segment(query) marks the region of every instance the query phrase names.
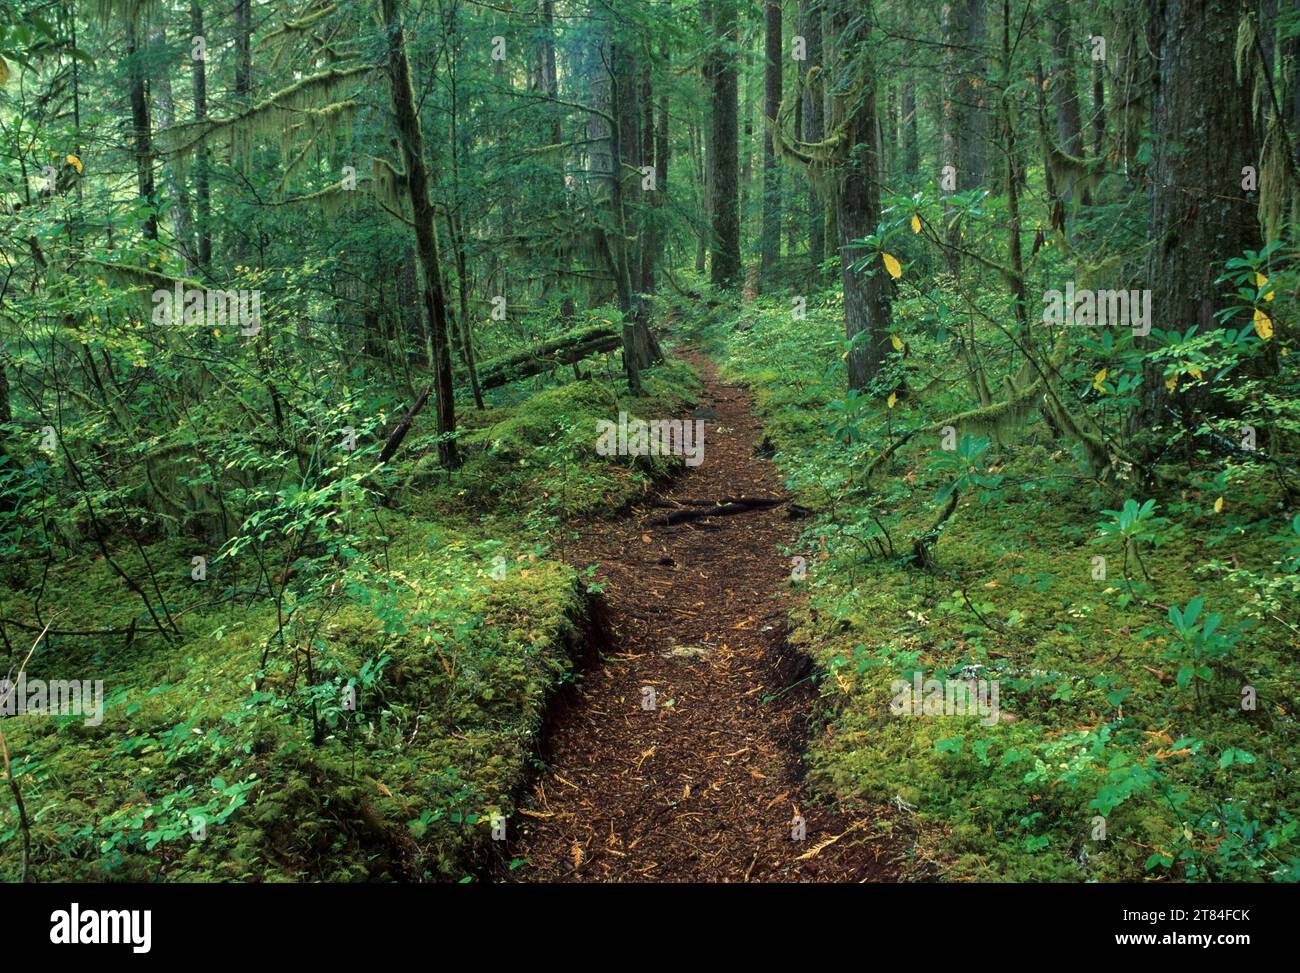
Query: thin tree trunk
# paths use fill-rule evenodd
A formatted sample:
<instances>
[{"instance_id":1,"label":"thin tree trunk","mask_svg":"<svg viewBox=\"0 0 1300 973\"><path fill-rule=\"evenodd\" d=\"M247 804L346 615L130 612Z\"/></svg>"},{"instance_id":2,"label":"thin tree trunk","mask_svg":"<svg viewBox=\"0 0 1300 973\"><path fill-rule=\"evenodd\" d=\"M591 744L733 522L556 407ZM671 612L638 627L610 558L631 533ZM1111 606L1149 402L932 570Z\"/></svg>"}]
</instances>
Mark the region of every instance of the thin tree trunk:
<instances>
[{"instance_id":1,"label":"thin tree trunk","mask_svg":"<svg viewBox=\"0 0 1300 973\"><path fill-rule=\"evenodd\" d=\"M821 66L823 57L822 15L815 0L805 0L801 5L802 30L806 43L806 60L800 64L801 83L806 79L808 71L812 66ZM826 233L825 205L818 191L810 184L807 197L808 213L809 258L814 268L818 267L825 261ZM813 144L825 138L825 100L822 94L822 85L818 82L807 91L804 99L803 140Z\"/></svg>"},{"instance_id":2,"label":"thin tree trunk","mask_svg":"<svg viewBox=\"0 0 1300 973\"><path fill-rule=\"evenodd\" d=\"M137 25L133 16L128 15L126 22L126 51L128 62L129 99L131 108L138 195L150 211L143 225L143 233L146 239L158 240L158 225L154 208L156 204L153 168L152 129L144 69L137 41Z\"/></svg>"},{"instance_id":3,"label":"thin tree trunk","mask_svg":"<svg viewBox=\"0 0 1300 973\"><path fill-rule=\"evenodd\" d=\"M193 276L198 265L193 232L193 223L188 195L173 166L164 162L163 169L172 220L173 232L185 262L187 276ZM167 129L175 125L175 117L170 72L165 70L158 72L151 85L155 113L161 129ZM166 47L165 28L160 25L152 32L150 40L151 46Z\"/></svg>"},{"instance_id":4,"label":"thin tree trunk","mask_svg":"<svg viewBox=\"0 0 1300 973\"><path fill-rule=\"evenodd\" d=\"M235 20L235 45L236 51L234 80L236 97L242 102L247 102L252 91L251 48L251 14L252 0L235 0L234 16Z\"/></svg>"},{"instance_id":5,"label":"thin tree trunk","mask_svg":"<svg viewBox=\"0 0 1300 973\"><path fill-rule=\"evenodd\" d=\"M429 192L429 177L423 155L424 150L398 0L381 0L382 17L388 34L387 68L392 102L403 159L415 238L424 280L424 302L429 325L434 361L434 386L439 457L445 468L456 468L460 461L454 436L456 429L452 371L448 335L446 304L439 271L440 266L434 214Z\"/></svg>"},{"instance_id":6,"label":"thin tree trunk","mask_svg":"<svg viewBox=\"0 0 1300 973\"><path fill-rule=\"evenodd\" d=\"M1022 344L1028 348L1031 340L1027 318L1027 305L1021 237L1021 220L1019 204L1020 175L1014 116L1009 91L1011 80L1011 45L1010 0L1002 0L1002 78L1001 107L1003 134L1003 147L1006 160L1006 191L1008 202L1008 260L1012 271L1011 288L1014 311Z\"/></svg>"},{"instance_id":7,"label":"thin tree trunk","mask_svg":"<svg viewBox=\"0 0 1300 973\"><path fill-rule=\"evenodd\" d=\"M910 178L916 176L919 170L919 142L917 101L914 80L909 76L904 80L901 98L901 111L903 171L904 175Z\"/></svg>"},{"instance_id":8,"label":"thin tree trunk","mask_svg":"<svg viewBox=\"0 0 1300 973\"><path fill-rule=\"evenodd\" d=\"M207 268L211 262L212 248L209 158L206 144L198 148L194 165L196 204L197 236L197 260L200 268ZM190 13L192 38L204 38L205 46L204 59L191 60L193 82L194 120L201 123L207 116L206 75L206 41L202 11L199 0L190 0Z\"/></svg>"},{"instance_id":9,"label":"thin tree trunk","mask_svg":"<svg viewBox=\"0 0 1300 973\"><path fill-rule=\"evenodd\" d=\"M967 187L969 177L963 170L964 117L958 98L958 47L962 34L961 25L953 0L949 0L941 7L941 36L944 49L942 77L942 109L940 143L941 178L952 181L942 188L945 195L943 214L945 238L945 261L948 272L956 278L960 275L960 257L956 248L961 235L957 212L946 197Z\"/></svg>"},{"instance_id":10,"label":"thin tree trunk","mask_svg":"<svg viewBox=\"0 0 1300 973\"><path fill-rule=\"evenodd\" d=\"M1091 64L1093 112L1092 117L1093 151L1094 158L1103 158L1106 154L1106 117L1104 75L1104 62L1093 60Z\"/></svg>"}]
</instances>

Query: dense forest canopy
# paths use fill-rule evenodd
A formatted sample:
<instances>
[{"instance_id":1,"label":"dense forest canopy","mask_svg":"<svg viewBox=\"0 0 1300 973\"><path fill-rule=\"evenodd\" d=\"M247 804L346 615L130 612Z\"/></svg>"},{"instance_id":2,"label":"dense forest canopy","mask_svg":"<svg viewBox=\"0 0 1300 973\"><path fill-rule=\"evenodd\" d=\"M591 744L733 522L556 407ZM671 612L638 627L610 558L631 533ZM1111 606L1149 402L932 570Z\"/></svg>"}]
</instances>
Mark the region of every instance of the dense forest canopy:
<instances>
[{"instance_id":1,"label":"dense forest canopy","mask_svg":"<svg viewBox=\"0 0 1300 973\"><path fill-rule=\"evenodd\" d=\"M1296 701L1300 616L1300 383L1295 327L1300 211L1300 2L1292 0L263 0L0 0L0 672L1 874L6 880L616 878L638 842L600 854L639 813L591 791L591 829L566 830L537 747L558 690L584 668L602 591L672 656L690 634L706 667L721 657L688 619L717 612L718 646L736 647L747 613L719 607L726 566L673 614L642 614L592 539L657 501L633 537L668 571L684 560L659 538L711 536L732 558L776 565L795 650L812 658L793 759L809 801L908 835L881 878L1293 880L1300 876ZM992 684L1001 719L900 720L896 699L926 685ZM776 464L771 496L751 494L753 452L721 445L746 424L715 402L721 380L746 388L764 428L752 446ZM627 416L705 423L692 463L680 421L662 450L629 446ZM788 843L792 810L778 789L736 799ZM24 694L18 679L75 685L89 719ZM752 849L705 878L795 875ZM595 711L669 699L633 688ZM669 802L714 799L707 774ZM722 534L787 520L792 534ZM660 746L628 737L629 765ZM674 499L653 491L684 475Z\"/></svg>"}]
</instances>

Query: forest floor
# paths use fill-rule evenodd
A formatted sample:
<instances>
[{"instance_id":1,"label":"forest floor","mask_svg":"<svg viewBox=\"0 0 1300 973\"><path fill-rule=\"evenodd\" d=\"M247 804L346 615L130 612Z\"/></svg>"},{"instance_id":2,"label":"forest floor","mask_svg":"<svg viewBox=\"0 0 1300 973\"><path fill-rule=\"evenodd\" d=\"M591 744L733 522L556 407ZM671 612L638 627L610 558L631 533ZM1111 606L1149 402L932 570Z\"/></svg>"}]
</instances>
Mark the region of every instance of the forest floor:
<instances>
[{"instance_id":1,"label":"forest floor","mask_svg":"<svg viewBox=\"0 0 1300 973\"><path fill-rule=\"evenodd\" d=\"M791 547L799 532L785 505L655 527L649 523L687 501L784 496L776 467L757 455L763 433L746 390L722 381L712 363L694 349L680 354L698 370L705 389L691 417L705 420L704 462L684 470L664 491L620 520L590 526L566 556L579 569L595 562L607 609L607 643L581 682L558 705L542 748L546 766L522 805L516 881L888 881L895 877L895 851L873 826L876 817L856 818L813 802L803 789L802 756L817 697L810 660L785 643ZM800 817L806 832L801 841L792 837ZM653 689L653 709L643 706Z\"/></svg>"}]
</instances>

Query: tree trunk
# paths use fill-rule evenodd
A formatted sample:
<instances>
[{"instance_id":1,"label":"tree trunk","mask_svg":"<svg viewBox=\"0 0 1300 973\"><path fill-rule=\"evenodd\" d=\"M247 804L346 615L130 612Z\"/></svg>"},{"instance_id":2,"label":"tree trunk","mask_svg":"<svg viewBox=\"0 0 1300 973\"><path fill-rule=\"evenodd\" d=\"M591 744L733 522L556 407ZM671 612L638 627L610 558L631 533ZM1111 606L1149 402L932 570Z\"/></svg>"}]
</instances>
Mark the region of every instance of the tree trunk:
<instances>
[{"instance_id":1,"label":"tree trunk","mask_svg":"<svg viewBox=\"0 0 1300 973\"><path fill-rule=\"evenodd\" d=\"M197 260L193 231L193 223L188 196L184 184L179 180L174 166L165 162L163 168L167 194L169 199L173 233L184 260L187 276L195 276ZM170 72L164 70L157 73L151 84L155 112L160 128L165 130L176 124ZM160 25L153 30L150 39L151 46L166 47L165 29Z\"/></svg>"},{"instance_id":2,"label":"tree trunk","mask_svg":"<svg viewBox=\"0 0 1300 973\"><path fill-rule=\"evenodd\" d=\"M1082 158L1084 149L1081 117L1074 66L1075 55L1069 13L1064 0L1058 0L1052 6L1049 17L1049 29L1053 58L1053 67L1050 84L1057 115L1058 141L1062 151L1076 158ZM1074 180L1067 178L1059 188L1062 197L1066 204L1073 202L1075 194ZM1080 201L1086 206L1090 202L1086 193L1080 193Z\"/></svg>"},{"instance_id":3,"label":"tree trunk","mask_svg":"<svg viewBox=\"0 0 1300 973\"><path fill-rule=\"evenodd\" d=\"M643 287L646 293L653 294L657 291L656 268L663 263L666 234L661 224L665 198L668 190L669 132L668 95L664 93L659 100L653 132L653 150L651 154L654 160L656 185L651 201L652 210L646 244L643 249Z\"/></svg>"},{"instance_id":4,"label":"tree trunk","mask_svg":"<svg viewBox=\"0 0 1300 973\"><path fill-rule=\"evenodd\" d=\"M848 387L862 391L879 373L885 359L891 310L886 273L878 250L866 248L855 242L875 233L881 216L879 164L875 135L877 125L874 68L864 62L870 42L871 3L858 0L837 0L832 15L833 32L841 52L853 51L856 56L837 58L832 129L844 126L847 156L835 170L837 211L843 287L846 337L854 342L847 356Z\"/></svg>"},{"instance_id":5,"label":"tree trunk","mask_svg":"<svg viewBox=\"0 0 1300 973\"><path fill-rule=\"evenodd\" d=\"M1259 162L1252 120L1250 87L1237 83L1233 57L1240 10L1234 0L1160 0L1154 12L1153 33L1160 66L1153 123L1154 136L1150 166L1152 244L1144 277L1152 289L1153 327L1183 332L1195 324L1203 332L1219 327L1214 314L1225 305L1224 288L1215 282L1226 260L1261 245L1255 205L1240 189L1240 169ZM1142 407L1134 418L1135 428L1152 429L1165 421L1169 394L1159 375L1147 373Z\"/></svg>"},{"instance_id":6,"label":"tree trunk","mask_svg":"<svg viewBox=\"0 0 1300 973\"><path fill-rule=\"evenodd\" d=\"M393 108L403 159L415 238L423 276L425 305L434 360L434 388L440 463L448 468L458 467L460 460L454 436L456 428L446 303L441 281L434 211L430 200L428 171L424 161L423 139L416 105L398 0L380 0L383 19L388 35L387 68Z\"/></svg>"},{"instance_id":7,"label":"tree trunk","mask_svg":"<svg viewBox=\"0 0 1300 973\"><path fill-rule=\"evenodd\" d=\"M197 260L200 268L209 267L212 253L211 210L209 180L209 159L206 144L198 148L194 165L197 231ZM193 111L195 121L201 123L207 116L206 73L206 42L204 59L190 60L193 74ZM190 11L192 38L205 37L203 15L199 0L190 0Z\"/></svg>"},{"instance_id":8,"label":"tree trunk","mask_svg":"<svg viewBox=\"0 0 1300 973\"><path fill-rule=\"evenodd\" d=\"M146 239L158 240L158 222L153 209L156 204L153 168L152 131L144 68L137 42L137 25L133 16L128 15L126 22L126 50L128 65L129 98L132 119L138 195L150 211L143 225L143 233Z\"/></svg>"},{"instance_id":9,"label":"tree trunk","mask_svg":"<svg viewBox=\"0 0 1300 973\"><path fill-rule=\"evenodd\" d=\"M801 29L806 42L806 60L800 63L800 80L804 82L811 67L822 65L823 49L822 15L814 0L805 0L801 5ZM818 191L810 184L807 197L808 213L809 258L815 269L825 261L826 229L825 205ZM803 101L803 140L812 143L825 139L825 100L822 94L822 84L818 81L808 88Z\"/></svg>"},{"instance_id":10,"label":"tree trunk","mask_svg":"<svg viewBox=\"0 0 1300 973\"><path fill-rule=\"evenodd\" d=\"M711 172L710 192L713 230L711 277L712 284L729 288L737 286L741 274L738 184L738 92L735 50L737 35L735 0L714 0L714 49L710 55L710 70L712 110L712 136L710 140Z\"/></svg>"},{"instance_id":11,"label":"tree trunk","mask_svg":"<svg viewBox=\"0 0 1300 973\"><path fill-rule=\"evenodd\" d=\"M692 160L695 165L695 177L694 184L698 187L700 211L698 215L699 224L696 240L695 267L696 272L702 275L706 269L711 230L710 170L711 166L711 154L707 147L710 126L706 125L702 129L692 126L690 134L692 149L696 157Z\"/></svg>"},{"instance_id":12,"label":"tree trunk","mask_svg":"<svg viewBox=\"0 0 1300 973\"><path fill-rule=\"evenodd\" d=\"M450 241L454 251L457 276L458 315L456 316L460 356L468 376L476 408L481 411L485 408L474 352L472 319L469 309L469 279L467 243L463 227L460 169L459 92L459 48L450 54L448 67L449 107L448 111L452 191L453 198L448 210L447 218ZM549 59L543 54L542 63L542 78L547 94L553 96L554 52L552 46ZM457 32L457 11L454 6L448 11L450 31ZM558 121L553 131L553 141L559 143L560 137ZM545 37L550 40L549 25Z\"/></svg>"},{"instance_id":13,"label":"tree trunk","mask_svg":"<svg viewBox=\"0 0 1300 973\"><path fill-rule=\"evenodd\" d=\"M1109 50L1114 52L1115 70L1112 81L1111 102L1116 118L1118 151L1121 168L1132 182L1143 176L1145 164L1139 160L1143 129L1149 121L1151 92L1157 68L1153 61L1152 42L1135 17L1121 18L1118 40ZM1152 0L1153 7L1164 0Z\"/></svg>"},{"instance_id":14,"label":"tree trunk","mask_svg":"<svg viewBox=\"0 0 1300 973\"><path fill-rule=\"evenodd\" d=\"M961 20L952 0L941 7L941 37L944 48L942 77L942 108L940 142L941 178L953 180L942 189L945 196L943 215L945 239L945 261L948 272L956 278L960 273L960 257L956 249L960 236L960 229L955 208L947 200L946 195L967 188L969 176L963 171L964 116L959 99L958 49L962 35Z\"/></svg>"},{"instance_id":15,"label":"tree trunk","mask_svg":"<svg viewBox=\"0 0 1300 973\"><path fill-rule=\"evenodd\" d=\"M902 153L902 162L903 174L910 178L916 176L919 170L919 153L918 110L914 81L909 76L903 83L901 99Z\"/></svg>"},{"instance_id":16,"label":"tree trunk","mask_svg":"<svg viewBox=\"0 0 1300 973\"><path fill-rule=\"evenodd\" d=\"M1093 142L1093 154L1097 159L1106 156L1106 118L1104 76L1104 62L1093 60L1091 65L1093 114L1092 118Z\"/></svg>"},{"instance_id":17,"label":"tree trunk","mask_svg":"<svg viewBox=\"0 0 1300 973\"><path fill-rule=\"evenodd\" d=\"M988 178L987 168L990 108L986 101L988 86L985 46L987 42L987 17L986 0L968 0L963 21L967 51L967 61L959 98L963 105L965 124L963 151L963 167L970 187L984 186Z\"/></svg>"},{"instance_id":18,"label":"tree trunk","mask_svg":"<svg viewBox=\"0 0 1300 973\"><path fill-rule=\"evenodd\" d=\"M764 121L763 156L763 206L760 269L760 282L767 283L779 258L781 218L780 175L773 147L772 130L782 97L782 9L780 0L767 0L765 22Z\"/></svg>"},{"instance_id":19,"label":"tree trunk","mask_svg":"<svg viewBox=\"0 0 1300 973\"><path fill-rule=\"evenodd\" d=\"M1300 33L1294 33L1279 45L1280 57L1294 79L1291 85L1288 103L1283 105L1283 114L1295 148L1297 165L1300 166ZM1300 0L1291 0L1292 20L1293 24L1300 20Z\"/></svg>"},{"instance_id":20,"label":"tree trunk","mask_svg":"<svg viewBox=\"0 0 1300 973\"><path fill-rule=\"evenodd\" d=\"M1019 200L1020 175L1015 123L1010 92L1012 64L1010 0L1002 0L1001 67L1002 78L1001 105L1001 118L1003 130L1003 150L1006 161L1006 182L1005 189L1008 201L1008 260L1012 273L1010 283L1014 312L1017 322L1020 342L1025 349L1031 346L1031 337L1028 326L1026 284L1024 275Z\"/></svg>"},{"instance_id":21,"label":"tree trunk","mask_svg":"<svg viewBox=\"0 0 1300 973\"><path fill-rule=\"evenodd\" d=\"M234 80L236 97L243 103L247 102L252 91L251 52L251 12L252 0L235 0L234 16L235 20L235 47L236 51Z\"/></svg>"}]
</instances>

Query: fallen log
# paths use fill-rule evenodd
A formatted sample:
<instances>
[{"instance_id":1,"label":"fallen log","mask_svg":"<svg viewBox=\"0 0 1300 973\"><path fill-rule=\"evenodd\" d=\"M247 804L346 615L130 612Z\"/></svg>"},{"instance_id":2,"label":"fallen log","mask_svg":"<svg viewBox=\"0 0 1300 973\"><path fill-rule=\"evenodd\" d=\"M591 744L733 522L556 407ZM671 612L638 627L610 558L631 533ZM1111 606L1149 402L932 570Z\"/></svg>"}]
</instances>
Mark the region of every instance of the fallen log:
<instances>
[{"instance_id":1,"label":"fallen log","mask_svg":"<svg viewBox=\"0 0 1300 973\"><path fill-rule=\"evenodd\" d=\"M646 526L667 526L717 516L729 516L773 507L785 503L787 499L777 498L724 498L720 503L709 507L693 507L676 510L648 521Z\"/></svg>"},{"instance_id":2,"label":"fallen log","mask_svg":"<svg viewBox=\"0 0 1300 973\"><path fill-rule=\"evenodd\" d=\"M790 498L748 497L724 497L719 503L726 504L740 504L752 507L756 509L766 509L787 503Z\"/></svg>"},{"instance_id":3,"label":"fallen log","mask_svg":"<svg viewBox=\"0 0 1300 973\"><path fill-rule=\"evenodd\" d=\"M622 345L621 333L612 327L601 327L541 343L518 353L486 363L479 371L480 384L483 389L495 388L548 370L558 366L576 363L593 354L615 350Z\"/></svg>"},{"instance_id":4,"label":"fallen log","mask_svg":"<svg viewBox=\"0 0 1300 973\"><path fill-rule=\"evenodd\" d=\"M432 390L432 386L428 386L422 392L387 439L378 459L379 466L387 463L397 451L411 427L413 421L423 409Z\"/></svg>"}]
</instances>

